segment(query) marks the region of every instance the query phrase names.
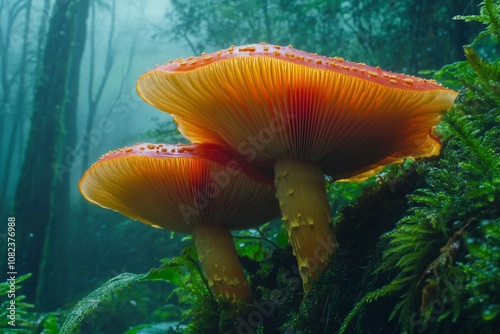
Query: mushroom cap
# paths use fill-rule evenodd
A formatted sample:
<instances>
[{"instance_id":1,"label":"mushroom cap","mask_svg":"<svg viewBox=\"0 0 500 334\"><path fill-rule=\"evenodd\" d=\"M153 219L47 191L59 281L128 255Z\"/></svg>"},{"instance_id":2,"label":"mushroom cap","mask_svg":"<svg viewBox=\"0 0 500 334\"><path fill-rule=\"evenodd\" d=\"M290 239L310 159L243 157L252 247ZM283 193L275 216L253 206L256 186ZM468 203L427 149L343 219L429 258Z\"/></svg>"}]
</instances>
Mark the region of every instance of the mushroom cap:
<instances>
[{"instance_id":1,"label":"mushroom cap","mask_svg":"<svg viewBox=\"0 0 500 334\"><path fill-rule=\"evenodd\" d=\"M110 152L102 157L86 171L79 183L80 192L88 201L103 207L111 209L144 223L181 233L190 233L195 224L225 224L232 230L253 227L279 216L279 208L275 195L275 190L272 178L248 165L241 158L233 156L216 144L203 144L175 145L142 143Z\"/></svg>"},{"instance_id":2,"label":"mushroom cap","mask_svg":"<svg viewBox=\"0 0 500 334\"><path fill-rule=\"evenodd\" d=\"M451 108L458 93L441 86L434 81L391 72L363 64L346 61L341 58L320 56L291 48L261 43L227 49L197 57L181 59L156 67L140 77L137 83L137 91L146 102L173 115L181 133L194 142L209 142L227 146L256 165L271 168L275 158L291 156L322 164L324 172L337 179L352 178L363 179L375 173L388 164L401 161L406 157L426 157L440 153L440 143L432 135L433 127L440 121L440 113Z\"/></svg>"}]
</instances>

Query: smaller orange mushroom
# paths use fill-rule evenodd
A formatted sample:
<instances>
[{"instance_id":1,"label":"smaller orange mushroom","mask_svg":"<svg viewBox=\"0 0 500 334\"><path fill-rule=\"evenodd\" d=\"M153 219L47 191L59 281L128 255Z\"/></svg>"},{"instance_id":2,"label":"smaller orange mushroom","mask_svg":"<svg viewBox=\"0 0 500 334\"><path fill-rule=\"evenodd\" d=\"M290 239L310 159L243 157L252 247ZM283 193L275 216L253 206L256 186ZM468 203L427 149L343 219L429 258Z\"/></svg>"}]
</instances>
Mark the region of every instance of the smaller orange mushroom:
<instances>
[{"instance_id":1,"label":"smaller orange mushroom","mask_svg":"<svg viewBox=\"0 0 500 334\"><path fill-rule=\"evenodd\" d=\"M252 293L236 252L230 231L257 226L280 215L272 178L256 170L240 159L231 155L218 145L208 144L175 145L142 143L110 152L99 159L83 176L79 184L82 195L90 202L119 212L131 218L153 226L183 233L192 234L201 264L204 270L211 289L216 296L228 299L249 299Z\"/></svg>"}]
</instances>

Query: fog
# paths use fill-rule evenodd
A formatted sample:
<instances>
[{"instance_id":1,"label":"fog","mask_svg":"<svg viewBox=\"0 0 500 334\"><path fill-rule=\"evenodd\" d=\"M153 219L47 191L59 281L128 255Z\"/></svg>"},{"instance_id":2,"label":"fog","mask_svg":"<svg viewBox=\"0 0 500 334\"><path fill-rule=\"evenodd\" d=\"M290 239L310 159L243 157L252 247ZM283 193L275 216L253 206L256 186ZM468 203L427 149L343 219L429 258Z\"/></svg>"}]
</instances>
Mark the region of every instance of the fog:
<instances>
[{"instance_id":1,"label":"fog","mask_svg":"<svg viewBox=\"0 0 500 334\"><path fill-rule=\"evenodd\" d=\"M22 265L22 254L27 252L31 237L44 234L44 238L34 243L37 254L44 250L43 258L51 259L41 275L55 281L44 287L32 279L25 288L30 301L35 301L28 285L32 282L48 294L38 296L38 301L50 308L58 306L64 302L78 298L114 273L145 270L158 263L161 252L148 259L131 263L126 253L118 251L125 244L132 244L126 249L141 258L153 252L154 243L149 236L144 236L145 244L134 242L134 232L125 232L124 239L118 240L116 233L143 228L145 232L168 237L169 234L134 222L131 228L120 227L127 218L89 204L81 195L77 183L85 170L106 152L139 142L156 140L145 136L146 132L157 127L156 122L172 121L170 116L150 106L139 97L135 88L137 78L156 65L191 53L189 48L164 33L169 23L165 17L171 2L158 0L133 1L127 0L105 1L91 0L86 25L86 34L79 78L69 78L69 82L80 81L77 95L76 128L47 128L41 137L57 135L50 145L55 145L61 157L60 161L48 161L53 178L53 190L68 179L68 188L64 193L56 192L50 195L51 189L45 189L33 199L25 198L18 185L24 181L20 176L29 152L45 150L43 137L35 142L29 141L33 129L43 126L44 117L50 118L59 106L47 109L45 115L34 121L36 100L35 94L47 38L55 9L69 3L65 0L49 1L42 0L24 1L1 0L0 5L0 81L2 88L0 96L0 123L1 127L0 178L3 186L0 210L3 217L12 216L19 217L19 253L20 273L36 272L37 268L32 264ZM37 232L36 228L49 224L37 211L43 211L41 197L53 197L50 202L51 221L59 221L57 226L43 228ZM60 64L55 71L66 71L64 59L52 50L46 50L49 60ZM67 145L64 140L65 133L75 131L76 143ZM35 170L34 180L41 180L50 176ZM63 115L56 122L62 124L69 115ZM94 113L90 126L86 125L93 109ZM45 254L50 247L54 247L54 255ZM61 290L59 300L54 295L56 290ZM50 304L49 294L54 296L54 303ZM2 255L6 248L2 237ZM61 284L65 285L65 292L57 286ZM30 218L21 218L27 211ZM9 146L13 148L13 154L9 155ZM68 204L63 203L65 198L69 198ZM77 291L76 295L69 295L72 291ZM77 46L73 41L70 48ZM17 98L21 92L22 99Z\"/></svg>"},{"instance_id":2,"label":"fog","mask_svg":"<svg viewBox=\"0 0 500 334\"><path fill-rule=\"evenodd\" d=\"M151 119L155 117L162 121L171 119L169 115L150 106L139 97L135 90L135 84L138 77L156 65L180 57L185 57L193 53L186 45L160 33L168 24L165 15L170 5L169 1L155 0L138 1L118 1L115 13L113 14L110 2L95 2L95 26L91 25L92 9L87 20L87 38L81 66L77 121L78 127L78 145L74 147L63 147L67 154L66 163L70 163L72 183L71 196L75 202L82 200L76 185L83 169L90 166L82 166L84 157L88 155L88 161L93 162L100 156L108 151L149 139L143 136L145 132L154 128L155 124ZM101 96L98 102L91 133L85 135L89 106L90 54L91 49L90 33L95 32L95 45L93 77L92 85L94 96L104 76L112 14L115 16L115 26L111 43L113 56L112 66ZM10 40L9 59L11 67L19 66L18 61L23 43L23 20L19 15L13 24ZM34 46L37 40L42 18L47 19L51 12L44 12L44 0L35 0L33 4L28 37ZM15 151L13 172L9 180L6 196L7 203L12 204L23 152L20 148ZM29 115L32 97L26 93L26 115L23 119L22 139L26 142L30 127ZM6 9L14 7L14 1L6 1L3 14L6 18ZM2 108L10 117L13 111L8 109L12 102ZM37 73L31 73L28 79L32 85ZM10 118L6 118L3 126L9 127Z\"/></svg>"}]
</instances>

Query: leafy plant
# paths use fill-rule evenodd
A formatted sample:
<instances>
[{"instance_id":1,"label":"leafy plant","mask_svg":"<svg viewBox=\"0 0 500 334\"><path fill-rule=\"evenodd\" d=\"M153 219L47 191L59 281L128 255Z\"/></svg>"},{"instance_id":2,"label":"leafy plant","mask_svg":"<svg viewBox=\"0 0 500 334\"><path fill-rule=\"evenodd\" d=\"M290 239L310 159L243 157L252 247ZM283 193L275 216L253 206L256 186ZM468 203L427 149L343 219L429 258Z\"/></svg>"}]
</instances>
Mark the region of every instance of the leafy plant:
<instances>
[{"instance_id":1,"label":"leafy plant","mask_svg":"<svg viewBox=\"0 0 500 334\"><path fill-rule=\"evenodd\" d=\"M459 20L463 20L467 22L475 21L487 25L487 28L478 35L474 41L474 42L484 37L489 35L495 37L497 43L500 36L500 2L496 0L486 0L481 3L480 11L480 15L470 15L466 16L460 15L454 17L454 19Z\"/></svg>"},{"instance_id":2,"label":"leafy plant","mask_svg":"<svg viewBox=\"0 0 500 334\"><path fill-rule=\"evenodd\" d=\"M5 334L16 333L20 333L33 334L37 333L52 334L58 334L60 330L59 317L58 313L48 313L38 314L33 311L34 305L24 301L26 297L18 292L22 287L21 283L31 277L31 274L25 274L15 279L15 283L13 286L10 281L0 283L0 296L5 297L5 301L0 304L1 309L0 316L0 331ZM15 309L15 314L11 313L11 309ZM14 285L15 289L11 289Z\"/></svg>"},{"instance_id":3,"label":"leafy plant","mask_svg":"<svg viewBox=\"0 0 500 334\"><path fill-rule=\"evenodd\" d=\"M473 320L478 323L474 327L480 327L482 322L493 323L500 319L500 295L499 291L500 285L500 219L491 219L482 220L479 227L481 233L476 237L471 237L466 240L466 244L468 251L466 258L466 262L459 264L465 275L467 283L465 287L469 296L466 306L475 316Z\"/></svg>"},{"instance_id":4,"label":"leafy plant","mask_svg":"<svg viewBox=\"0 0 500 334\"><path fill-rule=\"evenodd\" d=\"M329 203L332 210L332 216L335 216L338 210L354 202L361 194L364 188L368 186L373 185L376 181L375 177L373 177L361 183L349 182L336 182L329 178L327 180L327 190L329 197Z\"/></svg>"},{"instance_id":5,"label":"leafy plant","mask_svg":"<svg viewBox=\"0 0 500 334\"><path fill-rule=\"evenodd\" d=\"M129 329L131 333L147 328L160 328L165 331L169 328L177 326L181 315L177 303L165 303L162 291L168 292L170 288L161 283L157 286L156 282L166 282L175 281L176 276L172 274L171 267L165 265L159 268L155 268L144 274L123 273L109 280L78 302L66 316L60 333L69 333L90 332L94 333L123 332ZM156 293L154 288L159 288L160 306L158 306L158 298L150 294ZM147 323L138 327L136 324L137 319ZM128 321L122 321L125 316Z\"/></svg>"},{"instance_id":6,"label":"leafy plant","mask_svg":"<svg viewBox=\"0 0 500 334\"><path fill-rule=\"evenodd\" d=\"M182 308L181 321L184 325L183 333L198 333L223 332L234 329L237 317L247 311L249 306L246 302L232 302L220 300L216 300L212 294L207 281L199 264L195 248L192 244L184 247L181 255L168 259L163 260L164 264L158 271L153 270L143 279L150 280L162 280L170 282L176 286L169 297L176 296ZM251 268L250 275L255 274L263 260L270 257L271 251L280 247L271 239L276 238L281 244L286 238L286 234L283 239L283 231L272 228L268 222L258 229L252 229L238 232L235 237L237 249L245 268Z\"/></svg>"},{"instance_id":7,"label":"leafy plant","mask_svg":"<svg viewBox=\"0 0 500 334\"><path fill-rule=\"evenodd\" d=\"M173 321L178 322L179 318L183 324L183 332L188 333L209 332L232 328L237 315L249 308L245 303L231 303L214 299L198 260L195 247L191 243L185 247L180 255L172 258L163 260L163 265L144 274L135 274L127 273L121 274L111 279L82 299L71 311L67 316L60 333L76 333L88 319L102 311L106 311L106 303L110 302L113 296L128 288L135 283L145 281L162 281L172 283L175 287L168 298L176 297L181 307L181 313L166 306L156 311L163 321ZM240 254L254 262L261 261L269 251L269 247L279 247L266 238L266 233L276 232L267 225L266 229L243 232L239 236ZM127 333L134 333L147 328L155 328L165 330L165 324L154 323L132 327Z\"/></svg>"},{"instance_id":8,"label":"leafy plant","mask_svg":"<svg viewBox=\"0 0 500 334\"><path fill-rule=\"evenodd\" d=\"M286 235L286 231L280 226L279 228L273 227L270 223L266 223L259 227L260 228L237 231L234 237L238 253L241 257L245 257L253 261L260 262L270 257L273 250L288 245L288 239Z\"/></svg>"},{"instance_id":9,"label":"leafy plant","mask_svg":"<svg viewBox=\"0 0 500 334\"><path fill-rule=\"evenodd\" d=\"M18 284L29 278L32 274L27 274L16 278L14 285L14 298L10 298L11 290L11 282L8 281L0 283L0 296L5 297L5 301L1 302L0 325L0 329L8 333L13 332L30 333L30 329L18 329L16 328L32 327L31 323L27 318L30 313L30 309L34 307L32 304L24 302L25 296L19 294L19 289L22 287ZM11 305L14 305L15 310L14 319L9 318ZM13 326L9 323L16 324Z\"/></svg>"},{"instance_id":10,"label":"leafy plant","mask_svg":"<svg viewBox=\"0 0 500 334\"><path fill-rule=\"evenodd\" d=\"M139 274L123 273L109 280L88 295L80 301L77 304L66 317L66 319L61 329L61 333L78 333L80 328L85 320L97 311L99 311L102 304L111 299L112 294L129 287L131 283L139 281L141 278L145 277L145 274Z\"/></svg>"},{"instance_id":11,"label":"leafy plant","mask_svg":"<svg viewBox=\"0 0 500 334\"><path fill-rule=\"evenodd\" d=\"M151 270L150 273L143 278L145 280L162 280L170 282L176 286L170 296L177 294L181 303L194 304L198 298L205 299L207 296L210 301L214 301L214 297L208 287L208 283L203 275L201 267L198 261L196 251L193 245L189 243L182 251L181 255L168 259L162 260L164 264L158 269Z\"/></svg>"},{"instance_id":12,"label":"leafy plant","mask_svg":"<svg viewBox=\"0 0 500 334\"><path fill-rule=\"evenodd\" d=\"M440 161L428 163L424 175L424 185L409 197L411 207L406 215L383 238L387 244L380 264L373 274L378 275L396 273L395 277L384 285L361 298L344 320L340 332L347 331L350 323L367 304L376 302L391 295L398 295L399 301L390 316L389 320L399 315L398 322L404 332L435 332L450 331L458 322L465 323L464 304L467 299L468 308L477 312L467 314L468 318L497 319L498 300L484 296L499 294L484 287L498 286L498 265L490 264L491 252L499 246L495 235L499 222L490 218L497 216L500 202L500 122L499 59L492 61L480 57L471 46L465 46L467 61L445 66L436 76L455 86L460 82L466 87L461 93L453 110L444 116L439 129L444 138L444 147ZM459 18L479 21L488 24L486 32L479 35L478 39L488 34L498 34L498 2L484 1L480 16ZM471 332L492 330L491 324L478 321L465 324ZM474 238L468 238L464 246L465 236L477 234L479 220L488 221L481 224L482 234ZM436 303L441 307L437 312Z\"/></svg>"}]
</instances>

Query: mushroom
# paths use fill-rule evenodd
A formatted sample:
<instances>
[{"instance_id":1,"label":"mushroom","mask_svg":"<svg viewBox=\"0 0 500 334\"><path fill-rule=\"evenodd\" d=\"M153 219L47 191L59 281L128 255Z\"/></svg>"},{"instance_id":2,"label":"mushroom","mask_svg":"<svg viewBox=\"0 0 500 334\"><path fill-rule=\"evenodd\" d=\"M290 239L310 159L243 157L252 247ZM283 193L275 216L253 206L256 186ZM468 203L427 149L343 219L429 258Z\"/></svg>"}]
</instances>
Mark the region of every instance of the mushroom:
<instances>
[{"instance_id":1,"label":"mushroom","mask_svg":"<svg viewBox=\"0 0 500 334\"><path fill-rule=\"evenodd\" d=\"M276 188L282 215L302 276L305 290L309 289L310 283L326 265L329 256L334 253L336 243L325 188L324 173L336 180L362 180L376 173L389 164L403 161L407 157L426 157L438 154L441 145L432 134L434 126L439 122L441 112L451 108L457 93L441 86L434 81L390 72L361 63L353 63L338 57L324 57L287 47L262 43L230 48L209 54L172 61L149 71L141 76L137 83L137 91L146 102L173 115L181 133L194 142L210 142L227 146L260 168L274 168Z\"/></svg>"},{"instance_id":2,"label":"mushroom","mask_svg":"<svg viewBox=\"0 0 500 334\"><path fill-rule=\"evenodd\" d=\"M238 257L230 231L254 227L280 215L272 178L250 166L243 160L230 154L220 146L213 144L174 145L142 143L110 152L102 157L86 171L79 183L80 192L90 202L119 212L129 217L150 225L180 233L192 234L200 262L205 272L209 286L216 296L232 300L249 299L252 293Z\"/></svg>"}]
</instances>

